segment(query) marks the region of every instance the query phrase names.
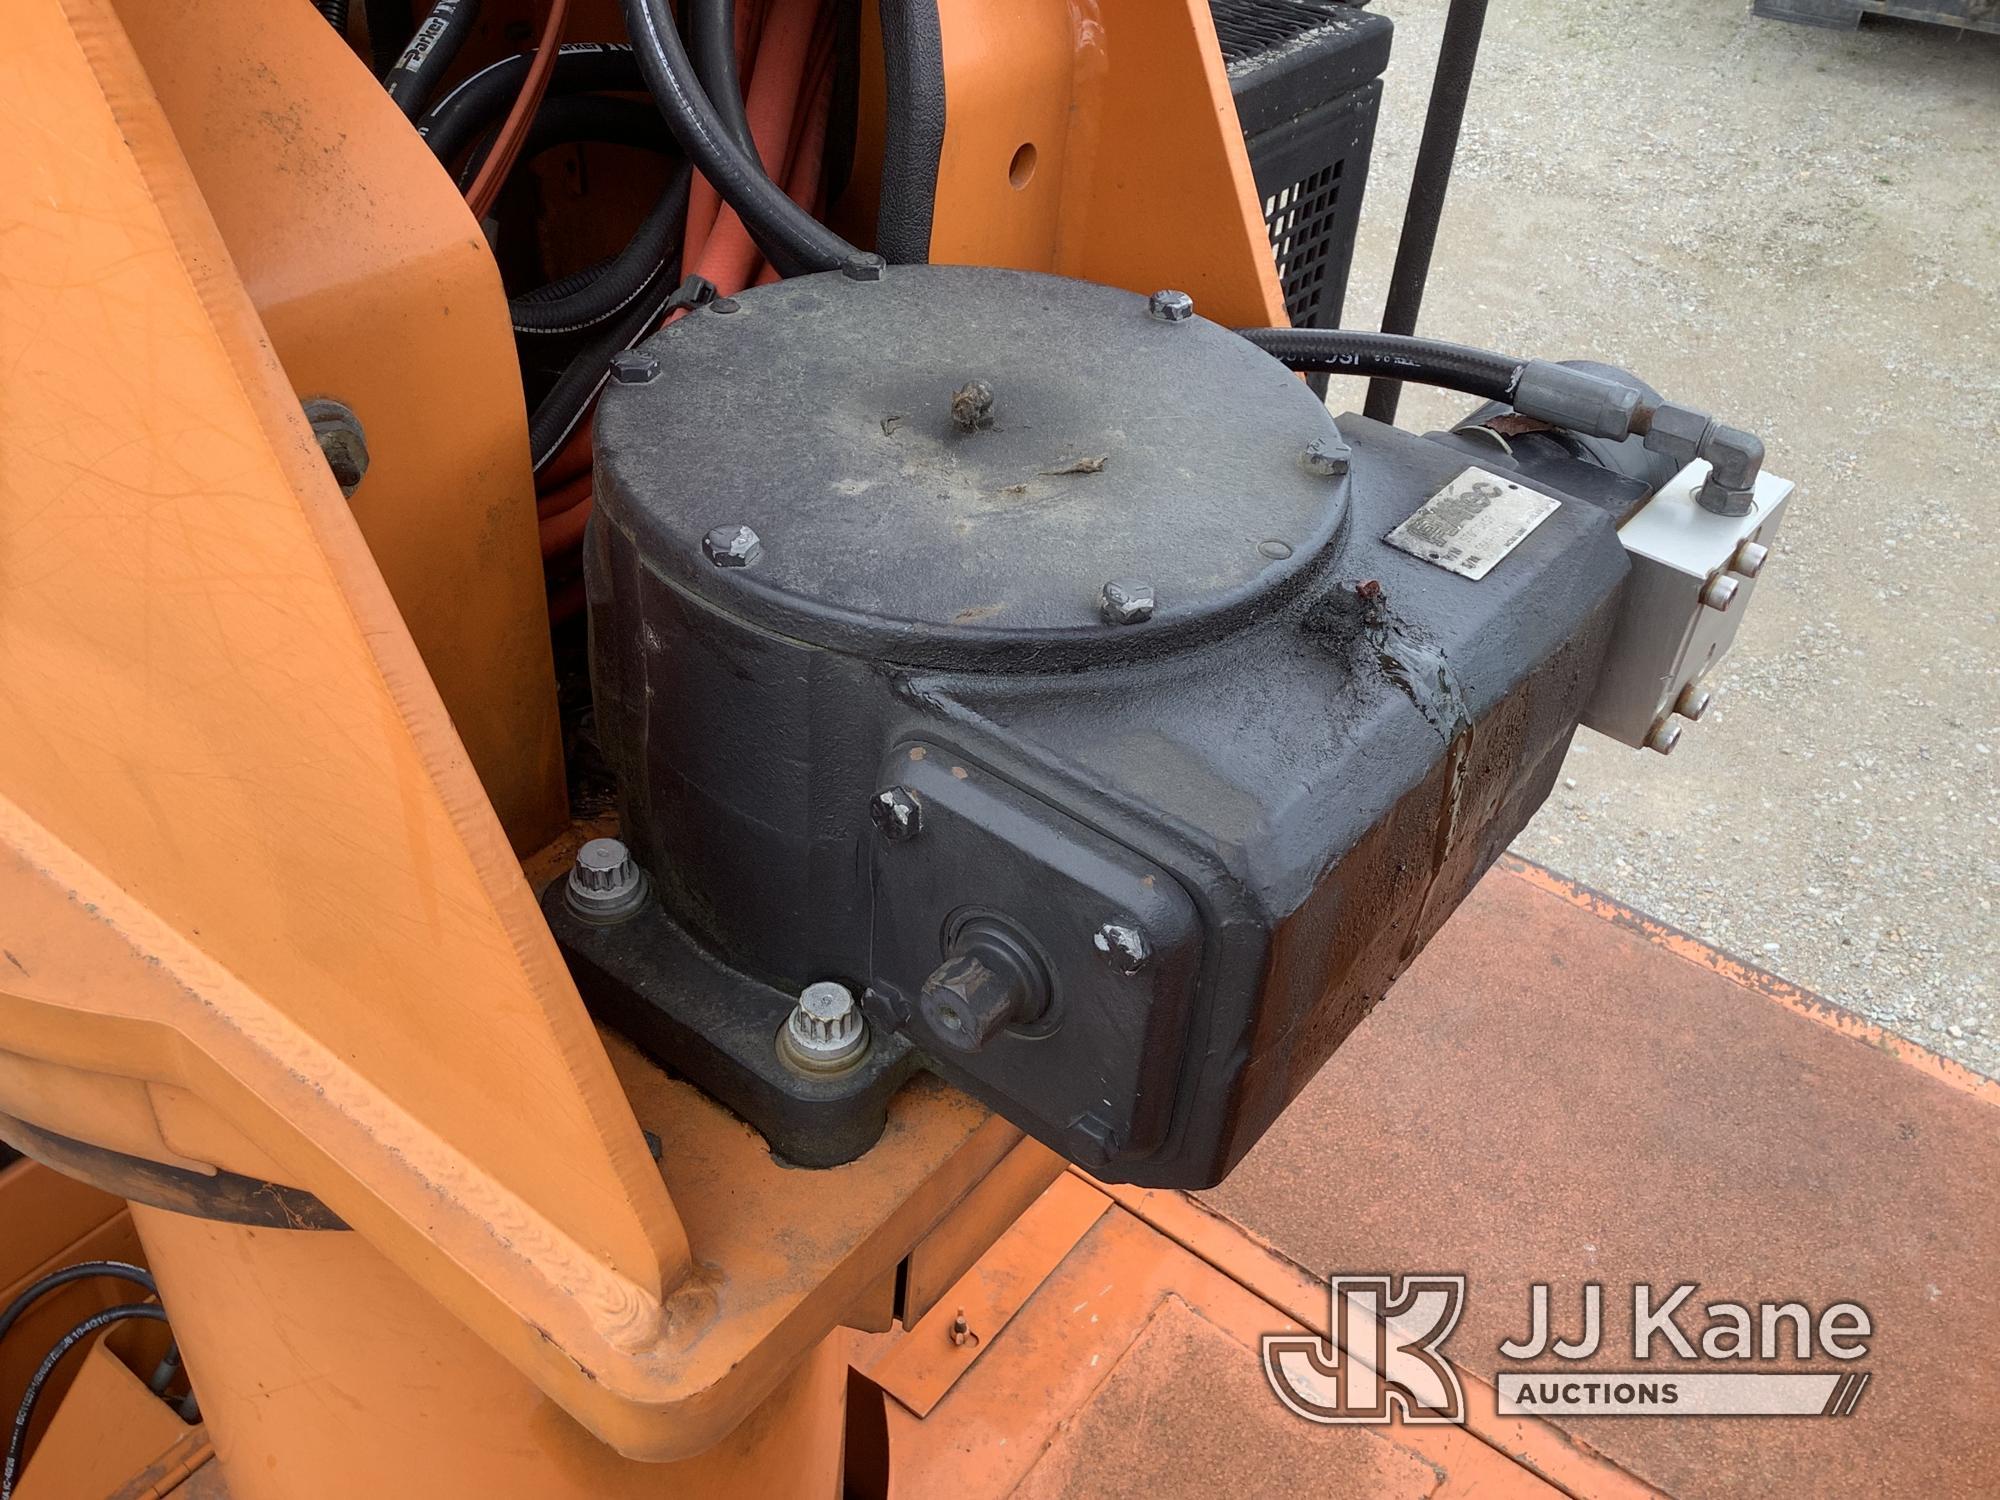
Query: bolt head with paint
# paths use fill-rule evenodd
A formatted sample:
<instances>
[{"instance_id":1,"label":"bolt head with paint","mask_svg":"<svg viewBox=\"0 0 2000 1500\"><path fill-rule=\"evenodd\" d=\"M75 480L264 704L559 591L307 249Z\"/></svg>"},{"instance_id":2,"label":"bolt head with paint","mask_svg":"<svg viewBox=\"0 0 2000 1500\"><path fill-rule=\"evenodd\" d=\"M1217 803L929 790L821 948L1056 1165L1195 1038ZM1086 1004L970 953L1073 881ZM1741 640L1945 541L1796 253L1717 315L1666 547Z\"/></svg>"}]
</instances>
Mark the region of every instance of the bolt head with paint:
<instances>
[{"instance_id":1,"label":"bolt head with paint","mask_svg":"<svg viewBox=\"0 0 2000 1500\"><path fill-rule=\"evenodd\" d=\"M1105 623L1116 626L1137 624L1148 620L1154 615L1156 600L1153 585L1140 580L1128 579L1114 579L1103 585L1100 601L1100 615Z\"/></svg>"},{"instance_id":2,"label":"bolt head with paint","mask_svg":"<svg viewBox=\"0 0 2000 1500\"><path fill-rule=\"evenodd\" d=\"M713 565L722 568L740 568L754 565L763 556L763 546L757 532L745 525L726 525L711 530L703 540L703 553Z\"/></svg>"},{"instance_id":3,"label":"bolt head with paint","mask_svg":"<svg viewBox=\"0 0 2000 1500\"><path fill-rule=\"evenodd\" d=\"M915 837L921 828L921 807L906 789L897 785L877 793L870 801L869 810L872 821L885 838L892 842L900 842Z\"/></svg>"},{"instance_id":4,"label":"bolt head with paint","mask_svg":"<svg viewBox=\"0 0 2000 1500\"><path fill-rule=\"evenodd\" d=\"M1093 944L1112 969L1119 974L1130 976L1142 970L1153 955L1150 944L1143 930L1135 923L1125 919L1105 922L1094 935Z\"/></svg>"},{"instance_id":5,"label":"bolt head with paint","mask_svg":"<svg viewBox=\"0 0 2000 1500\"><path fill-rule=\"evenodd\" d=\"M1172 289L1163 289L1153 293L1148 301L1148 315L1156 320L1169 323L1182 323L1194 317L1194 305L1191 297L1185 292Z\"/></svg>"},{"instance_id":6,"label":"bolt head with paint","mask_svg":"<svg viewBox=\"0 0 2000 1500\"><path fill-rule=\"evenodd\" d=\"M1315 440L1304 449L1300 456L1300 465L1308 474L1323 478L1339 477L1348 473L1351 461L1351 451L1344 442L1336 438Z\"/></svg>"}]
</instances>

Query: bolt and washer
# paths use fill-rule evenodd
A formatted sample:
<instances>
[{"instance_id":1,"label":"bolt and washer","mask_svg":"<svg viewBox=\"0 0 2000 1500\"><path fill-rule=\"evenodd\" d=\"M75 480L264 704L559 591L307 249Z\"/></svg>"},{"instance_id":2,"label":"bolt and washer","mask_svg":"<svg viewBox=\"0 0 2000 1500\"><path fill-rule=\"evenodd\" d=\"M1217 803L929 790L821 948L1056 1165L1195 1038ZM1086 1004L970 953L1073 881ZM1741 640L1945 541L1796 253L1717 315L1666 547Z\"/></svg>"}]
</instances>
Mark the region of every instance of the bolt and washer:
<instances>
[{"instance_id":1,"label":"bolt and washer","mask_svg":"<svg viewBox=\"0 0 2000 1500\"><path fill-rule=\"evenodd\" d=\"M738 568L752 566L761 559L763 552L761 540L756 532L746 525L724 525L711 530L703 539L703 553L711 563L720 568Z\"/></svg>"},{"instance_id":2,"label":"bolt and washer","mask_svg":"<svg viewBox=\"0 0 2000 1500\"><path fill-rule=\"evenodd\" d=\"M328 398L314 398L301 404L316 440L344 496L352 497L365 475L370 459L364 431L355 413L342 402Z\"/></svg>"},{"instance_id":3,"label":"bolt and washer","mask_svg":"<svg viewBox=\"0 0 2000 1500\"><path fill-rule=\"evenodd\" d=\"M1135 579L1113 579L1102 586L1099 614L1105 623L1116 626L1129 625L1145 622L1153 616L1156 606L1155 592L1151 584Z\"/></svg>"},{"instance_id":4,"label":"bolt and washer","mask_svg":"<svg viewBox=\"0 0 2000 1500\"><path fill-rule=\"evenodd\" d=\"M565 899L572 912L588 921L605 924L614 923L636 914L646 903L649 886L645 873L634 863L626 846L618 839L600 838L587 841L578 852L566 884Z\"/></svg>"},{"instance_id":5,"label":"bolt and washer","mask_svg":"<svg viewBox=\"0 0 2000 1500\"><path fill-rule=\"evenodd\" d=\"M612 382L623 385L640 385L649 383L658 377L661 372L660 362L655 356L636 350L626 350L615 354L610 361L610 373Z\"/></svg>"},{"instance_id":6,"label":"bolt and washer","mask_svg":"<svg viewBox=\"0 0 2000 1500\"><path fill-rule=\"evenodd\" d=\"M1135 974L1145 967L1152 955L1149 941L1141 928L1131 921L1109 921L1100 926L1093 938L1094 946L1116 973L1128 976Z\"/></svg>"},{"instance_id":7,"label":"bolt and washer","mask_svg":"<svg viewBox=\"0 0 2000 1500\"><path fill-rule=\"evenodd\" d=\"M1299 461L1306 473L1321 478L1339 477L1348 473L1351 461L1351 451L1344 441L1336 438L1315 440L1302 451Z\"/></svg>"},{"instance_id":8,"label":"bolt and washer","mask_svg":"<svg viewBox=\"0 0 2000 1500\"><path fill-rule=\"evenodd\" d=\"M868 1024L851 990L836 981L822 981L806 986L778 1038L778 1049L782 1058L797 1070L816 1073L843 1072L858 1063L869 1044Z\"/></svg>"},{"instance_id":9,"label":"bolt and washer","mask_svg":"<svg viewBox=\"0 0 2000 1500\"><path fill-rule=\"evenodd\" d=\"M1194 305L1190 296L1181 290L1163 289L1152 293L1148 303L1148 315L1156 320L1169 323L1180 323L1190 320L1194 314Z\"/></svg>"},{"instance_id":10,"label":"bolt and washer","mask_svg":"<svg viewBox=\"0 0 2000 1500\"><path fill-rule=\"evenodd\" d=\"M921 809L914 797L902 786L894 786L878 793L871 799L869 806L871 819L887 840L900 843L916 836L921 830Z\"/></svg>"}]
</instances>

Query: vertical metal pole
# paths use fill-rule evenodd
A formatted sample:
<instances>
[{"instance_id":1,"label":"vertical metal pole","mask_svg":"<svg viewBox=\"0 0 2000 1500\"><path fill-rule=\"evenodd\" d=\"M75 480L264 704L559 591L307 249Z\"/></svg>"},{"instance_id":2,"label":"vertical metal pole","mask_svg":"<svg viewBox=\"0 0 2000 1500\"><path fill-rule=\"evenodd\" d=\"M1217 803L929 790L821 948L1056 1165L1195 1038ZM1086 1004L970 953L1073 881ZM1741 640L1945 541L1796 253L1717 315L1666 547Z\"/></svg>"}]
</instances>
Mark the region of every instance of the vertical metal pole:
<instances>
[{"instance_id":1,"label":"vertical metal pole","mask_svg":"<svg viewBox=\"0 0 2000 1500\"><path fill-rule=\"evenodd\" d=\"M1392 273L1381 327L1385 333L1414 334L1450 179L1487 10L1487 0L1452 0L1446 19L1426 119L1413 173L1405 220ZM1403 382L1380 376L1370 382L1363 413L1386 424L1394 422Z\"/></svg>"}]
</instances>

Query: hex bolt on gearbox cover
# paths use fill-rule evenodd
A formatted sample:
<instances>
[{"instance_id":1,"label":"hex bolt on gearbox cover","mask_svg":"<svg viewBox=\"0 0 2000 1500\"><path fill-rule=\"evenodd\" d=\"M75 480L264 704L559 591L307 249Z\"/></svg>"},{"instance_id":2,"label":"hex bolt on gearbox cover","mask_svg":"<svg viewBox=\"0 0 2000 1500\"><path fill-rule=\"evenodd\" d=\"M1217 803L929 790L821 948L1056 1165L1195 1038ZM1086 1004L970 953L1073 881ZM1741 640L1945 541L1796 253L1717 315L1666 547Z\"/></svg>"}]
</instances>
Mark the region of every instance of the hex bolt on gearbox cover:
<instances>
[{"instance_id":1,"label":"hex bolt on gearbox cover","mask_svg":"<svg viewBox=\"0 0 2000 1500\"><path fill-rule=\"evenodd\" d=\"M1336 424L1305 384L1231 332L1200 318L1162 323L1142 295L1025 272L899 265L868 281L828 272L750 290L729 315L698 310L646 343L661 378L606 390L596 431L598 509L585 550L598 737L619 780L624 836L653 879L662 918L720 969L790 994L827 974L852 977L879 1032L915 1043L934 1069L1072 1157L1117 1180L1189 1186L1220 1178L1367 1010L1546 794L1597 670L1626 564L1609 514L1567 502L1477 583L1386 547L1380 539L1466 468L1463 452L1354 418ZM610 937L593 941L593 964L628 989L618 1023L676 1003ZM704 543L718 527L747 527L762 544L755 567L718 568ZM1106 580L1143 580L1151 609L1105 611ZM1348 457L1346 468L1301 465L1308 449Z\"/></svg>"}]
</instances>

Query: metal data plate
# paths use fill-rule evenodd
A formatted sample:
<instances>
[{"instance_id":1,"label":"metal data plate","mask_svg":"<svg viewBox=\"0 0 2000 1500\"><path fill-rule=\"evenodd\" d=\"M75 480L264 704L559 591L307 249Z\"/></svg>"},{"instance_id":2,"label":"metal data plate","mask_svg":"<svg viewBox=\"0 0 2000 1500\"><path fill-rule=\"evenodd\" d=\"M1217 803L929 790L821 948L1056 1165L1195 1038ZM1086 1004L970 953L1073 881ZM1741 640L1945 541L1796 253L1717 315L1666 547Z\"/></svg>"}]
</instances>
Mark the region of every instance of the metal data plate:
<instances>
[{"instance_id":1,"label":"metal data plate","mask_svg":"<svg viewBox=\"0 0 2000 1500\"><path fill-rule=\"evenodd\" d=\"M1483 578L1561 505L1558 500L1475 466L1462 472L1385 538L1388 545L1475 581Z\"/></svg>"}]
</instances>

